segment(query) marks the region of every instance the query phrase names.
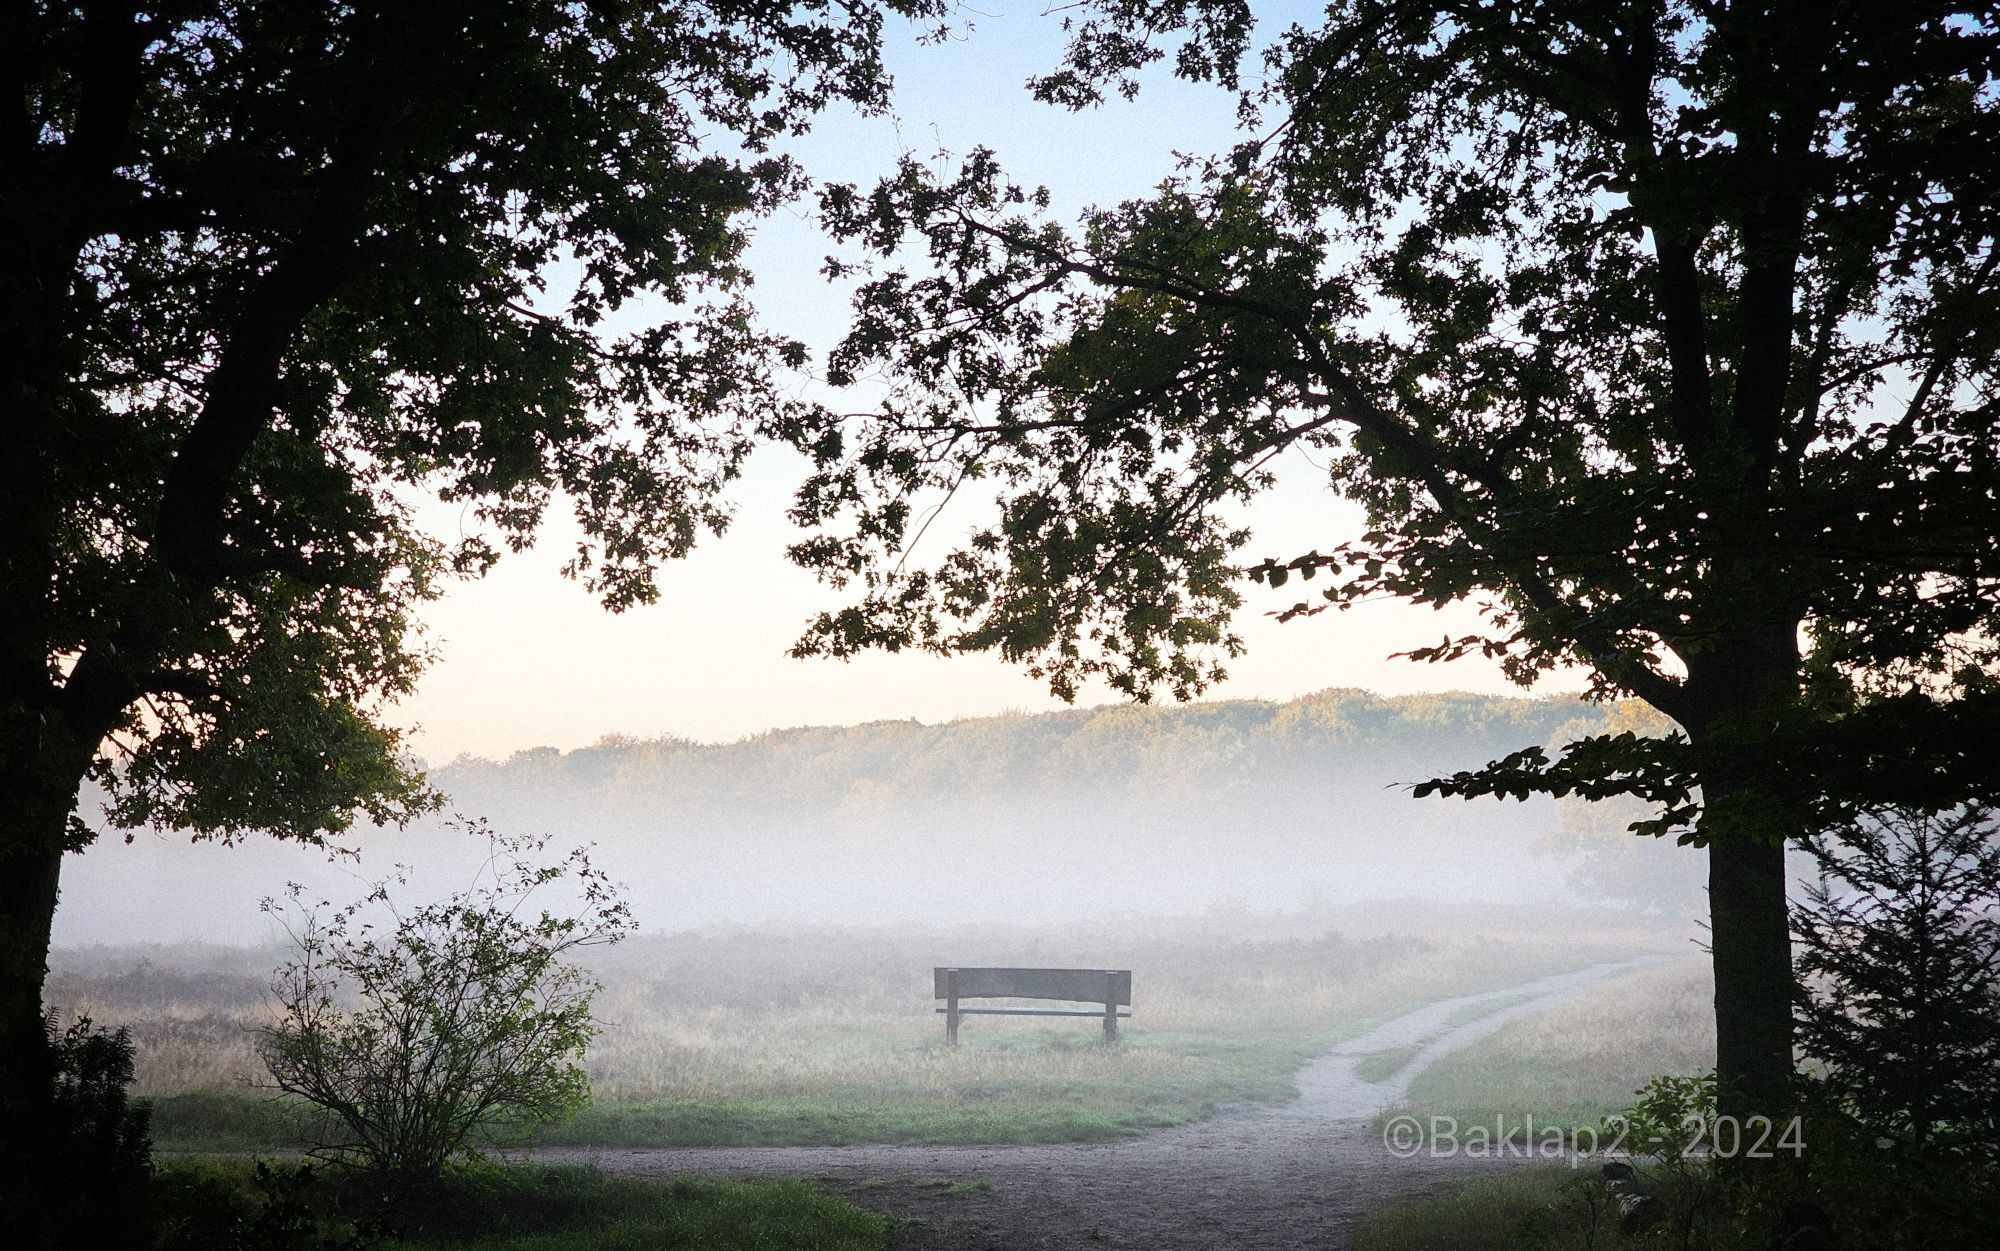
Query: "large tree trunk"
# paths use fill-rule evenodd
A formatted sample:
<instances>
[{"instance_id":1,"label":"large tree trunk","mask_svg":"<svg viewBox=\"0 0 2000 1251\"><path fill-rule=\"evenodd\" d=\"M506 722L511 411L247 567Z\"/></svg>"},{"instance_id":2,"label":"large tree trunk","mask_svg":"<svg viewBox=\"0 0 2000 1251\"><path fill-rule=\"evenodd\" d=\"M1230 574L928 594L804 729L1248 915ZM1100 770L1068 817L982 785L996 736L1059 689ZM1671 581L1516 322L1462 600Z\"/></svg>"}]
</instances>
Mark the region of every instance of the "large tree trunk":
<instances>
[{"instance_id":1,"label":"large tree trunk","mask_svg":"<svg viewBox=\"0 0 2000 1251\"><path fill-rule=\"evenodd\" d=\"M1760 1114L1775 1118L1787 1108L1792 1070L1792 973L1784 844L1742 836L1722 836L1708 848L1719 1111L1740 1118Z\"/></svg>"},{"instance_id":2,"label":"large tree trunk","mask_svg":"<svg viewBox=\"0 0 2000 1251\"><path fill-rule=\"evenodd\" d=\"M22 761L10 752L0 778L7 800L0 812L0 1221L16 1231L38 1227L42 1202L40 1161L47 1148L53 1092L53 1061L44 1028L43 990L67 824L81 779L81 767L70 774L66 787L42 761Z\"/></svg>"},{"instance_id":3,"label":"large tree trunk","mask_svg":"<svg viewBox=\"0 0 2000 1251\"><path fill-rule=\"evenodd\" d=\"M1788 818L1784 804L1759 794L1756 768L1773 767L1769 762L1733 762L1703 775L1701 832L1708 841L1711 944L1713 966L1719 1112L1742 1119L1754 1115L1777 1117L1788 1110L1794 1066L1792 1020L1794 990L1785 853L1790 841L1809 832ZM1717 731L1741 731L1796 704L1800 683L1795 623L1768 621L1690 659L1686 688L1694 716L1683 720L1698 744Z\"/></svg>"}]
</instances>

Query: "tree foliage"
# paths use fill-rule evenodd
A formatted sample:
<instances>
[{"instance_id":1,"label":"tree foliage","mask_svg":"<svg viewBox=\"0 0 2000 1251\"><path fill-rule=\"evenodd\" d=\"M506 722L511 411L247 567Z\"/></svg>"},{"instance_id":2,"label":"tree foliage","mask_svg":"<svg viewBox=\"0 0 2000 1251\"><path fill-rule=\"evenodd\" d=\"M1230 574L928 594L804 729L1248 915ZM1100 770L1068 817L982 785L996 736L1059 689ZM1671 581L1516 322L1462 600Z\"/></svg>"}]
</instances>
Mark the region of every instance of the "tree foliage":
<instances>
[{"instance_id":1,"label":"tree foliage","mask_svg":"<svg viewBox=\"0 0 2000 1251\"><path fill-rule=\"evenodd\" d=\"M1027 662L1065 696L1094 676L1132 694L1199 692L1241 647L1228 625L1246 576L1273 587L1321 577L1325 589L1279 614L1303 617L1381 595L1479 608L1487 628L1408 651L1418 661L1485 655L1518 680L1580 665L1599 695L1643 698L1676 726L1537 746L1422 787L1422 794L1634 796L1654 810L1638 828L1708 846L1721 1101L1735 1115L1784 1107L1792 1065L1783 843L1872 804L1948 805L2000 791L1996 758L1973 745L2000 736L1994 627L2000 574L1996 137L2000 137L2000 35L1985 9L1790 3L1724 6L1673 0L1495 4L1439 0L1341 0L1254 48L1244 0L1097 0L1074 8L1068 55L1034 90L1070 108L1134 90L1152 62L1237 96L1244 138L1226 152L1191 157L1150 195L1056 221L1048 194L1010 178L991 152L904 164L876 186L829 189L823 213L852 250L830 268L860 280L852 329L830 360L835 381L884 377L888 394L872 412L826 416L804 444L819 459L794 512L817 530L794 554L854 596L816 621L798 650L842 656L869 646L995 651ZM1364 533L1253 561L1236 510L1284 472L1305 472L1366 509ZM966 491L995 496L997 519L940 557L911 553L938 503Z\"/></svg>"},{"instance_id":2,"label":"tree foliage","mask_svg":"<svg viewBox=\"0 0 2000 1251\"><path fill-rule=\"evenodd\" d=\"M421 802L373 703L406 691L422 659L410 613L447 578L528 543L553 498L573 498L584 535L569 568L615 608L651 599L653 568L726 520L715 498L759 425L785 419L770 371L798 350L755 329L744 296L746 223L798 190L801 172L773 146L839 98L876 108L884 93L877 6L450 4L26 7L9 20L15 139L4 151L10 253L0 286L16 346L5 381L12 450L6 506L10 713L72 719L85 754L107 736L124 750L124 768L102 768L116 820L227 834L256 828L303 836L342 828L356 807L379 821ZM471 534L446 540L424 534L409 505L427 494L464 507Z\"/></svg>"},{"instance_id":3,"label":"tree foliage","mask_svg":"<svg viewBox=\"0 0 2000 1251\"><path fill-rule=\"evenodd\" d=\"M581 848L555 863L536 863L548 839L498 835L476 822L466 832L489 839L493 855L479 884L405 913L396 906L392 889L407 882L406 871L375 885L363 898L338 908L306 905L297 886L282 909L297 952L272 984L280 1018L263 1036L261 1051L277 1087L330 1113L342 1136L320 1145L322 1154L386 1175L427 1179L492 1134L560 1119L588 1097L589 1081L580 1061L597 1028L589 1010L600 985L571 961L581 948L617 941L634 927L627 908ZM553 891L567 892L573 906L554 911L535 900Z\"/></svg>"},{"instance_id":4,"label":"tree foliage","mask_svg":"<svg viewBox=\"0 0 2000 1251\"><path fill-rule=\"evenodd\" d=\"M751 224L802 185L784 144L830 105L879 109L889 84L878 53L885 14L927 12L933 0L645 4L556 1L29 3L0 15L0 422L0 782L11 798L0 818L0 1176L33 1169L51 1087L39 998L63 855L94 838L73 807L86 777L108 789L110 822L230 838L257 830L310 841L341 833L355 820L398 821L434 803L382 711L411 687L427 656L414 613L445 584L529 543L552 504L573 504L581 535L567 568L614 609L652 599L654 568L727 520L719 495L756 435L794 422L796 405L774 379L800 352L752 321L742 257Z\"/></svg>"},{"instance_id":5,"label":"tree foliage","mask_svg":"<svg viewBox=\"0 0 2000 1251\"><path fill-rule=\"evenodd\" d=\"M55 1182L35 1220L15 1227L11 1235L30 1247L87 1248L135 1244L146 1234L147 1193L152 1171L149 1106L129 1098L136 1051L129 1031L97 1029L88 1017L79 1017L64 1028L52 1012L44 1022L55 1071L55 1114L50 1135L41 1145L47 1159L46 1176Z\"/></svg>"},{"instance_id":6,"label":"tree foliage","mask_svg":"<svg viewBox=\"0 0 2000 1251\"><path fill-rule=\"evenodd\" d=\"M1996 259L1994 29L1939 10L1607 3L1505 6L1346 0L1253 53L1243 4L1086 5L1065 64L1035 84L1044 100L1089 105L1155 60L1240 93L1247 138L1231 151L1190 160L1153 194L1060 223L988 153L905 165L875 188L834 187L825 217L861 254L834 267L862 277L853 329L831 359L837 381L882 371L893 390L878 412L827 419L798 514L823 529L797 557L860 592L851 608L819 618L801 650L842 654L871 645L994 650L1035 663L1064 694L1094 675L1130 692L1192 693L1223 674L1242 574L1273 587L1320 577L1329 585L1286 617L1384 595L1483 607L1491 629L1411 650L1420 661L1484 653L1521 679L1580 664L1602 694L1645 698L1686 732L1598 737L1450 781L1449 792L1639 793L1667 808L1657 831L1692 829L1699 775L1768 773L1773 754L1802 770L1794 799L1984 772L1959 746L1906 731L1953 714L1987 724L1994 620ZM1367 533L1326 550L1246 560L1230 507L1307 464L1298 449L1331 466L1326 485L1367 505ZM941 558L914 567L903 553L926 501L978 487L1000 497L999 520ZM1710 689L1739 677L1757 687L1736 711ZM1772 678L1744 671L1767 652Z\"/></svg>"},{"instance_id":7,"label":"tree foliage","mask_svg":"<svg viewBox=\"0 0 2000 1251\"><path fill-rule=\"evenodd\" d=\"M1796 907L1796 939L1802 991L1798 1007L1801 1051L1821 1067L1824 1087L1872 1134L1919 1158L1976 1154L1989 1159L2000 1138L2000 835L1990 811L1971 806L1942 814L1903 809L1878 812L1816 839L1812 847L1822 875Z\"/></svg>"}]
</instances>

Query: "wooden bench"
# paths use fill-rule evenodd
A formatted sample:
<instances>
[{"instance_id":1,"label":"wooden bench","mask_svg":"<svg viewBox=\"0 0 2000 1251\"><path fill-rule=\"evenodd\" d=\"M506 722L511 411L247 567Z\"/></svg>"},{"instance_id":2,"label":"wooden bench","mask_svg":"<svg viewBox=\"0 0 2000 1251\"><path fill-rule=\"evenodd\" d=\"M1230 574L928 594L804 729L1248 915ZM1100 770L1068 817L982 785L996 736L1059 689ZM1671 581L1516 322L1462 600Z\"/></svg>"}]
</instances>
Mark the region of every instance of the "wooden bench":
<instances>
[{"instance_id":1,"label":"wooden bench","mask_svg":"<svg viewBox=\"0 0 2000 1251\"><path fill-rule=\"evenodd\" d=\"M1131 1005L1131 970L982 967L934 967L934 997L946 1003L935 1011L946 1016L946 1041L955 1046L961 1017L968 1015L1015 1015L1101 1018L1106 1042L1118 1037L1118 1019L1132 1014L1118 1009ZM1051 1008L963 1007L960 1000L969 998L1017 998L1102 1004L1101 1009L1085 1010Z\"/></svg>"}]
</instances>

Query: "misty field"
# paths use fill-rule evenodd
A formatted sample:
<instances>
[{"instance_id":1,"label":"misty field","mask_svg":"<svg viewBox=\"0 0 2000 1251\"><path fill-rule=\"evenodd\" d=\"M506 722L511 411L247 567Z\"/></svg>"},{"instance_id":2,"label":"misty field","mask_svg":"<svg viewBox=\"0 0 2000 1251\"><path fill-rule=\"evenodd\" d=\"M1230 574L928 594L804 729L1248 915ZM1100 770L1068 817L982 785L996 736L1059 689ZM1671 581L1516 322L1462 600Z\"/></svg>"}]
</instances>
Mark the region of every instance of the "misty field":
<instances>
[{"instance_id":1,"label":"misty field","mask_svg":"<svg viewBox=\"0 0 2000 1251\"><path fill-rule=\"evenodd\" d=\"M1415 926L1422 934L1333 929L1305 915L1224 914L1174 921L1122 918L1085 926L726 929L641 937L597 954L602 1032L589 1057L595 1101L575 1119L541 1133L544 1144L685 1145L1030 1142L1109 1138L1198 1118L1222 1103L1289 1099L1292 1073L1307 1058L1372 1021L1441 996L1495 988L1655 946L1659 936L1640 929L1559 925L1556 938ZM263 1092L256 1033L270 1013L264 987L281 951L235 948L88 948L59 953L48 997L62 1013L130 1027L138 1044L138 1090L154 1099L156 1132L163 1148L215 1150L284 1145L301 1137L297 1110ZM1133 968L1135 1009L1118 1045L1106 1048L1092 1019L968 1018L958 1048L946 1047L930 993L930 967L941 962Z\"/></svg>"},{"instance_id":2,"label":"misty field","mask_svg":"<svg viewBox=\"0 0 2000 1251\"><path fill-rule=\"evenodd\" d=\"M1538 1126L1599 1127L1606 1116L1630 1108L1637 1090L1656 1074L1694 1075L1714 1068L1713 975L1705 959L1690 957L1618 978L1574 1000L1504 1025L1479 1042L1445 1055L1412 1077L1405 1102L1376 1119L1408 1112L1428 1127L1434 1117L1451 1118L1459 1127L1501 1125L1513 1133L1531 1114Z\"/></svg>"}]
</instances>

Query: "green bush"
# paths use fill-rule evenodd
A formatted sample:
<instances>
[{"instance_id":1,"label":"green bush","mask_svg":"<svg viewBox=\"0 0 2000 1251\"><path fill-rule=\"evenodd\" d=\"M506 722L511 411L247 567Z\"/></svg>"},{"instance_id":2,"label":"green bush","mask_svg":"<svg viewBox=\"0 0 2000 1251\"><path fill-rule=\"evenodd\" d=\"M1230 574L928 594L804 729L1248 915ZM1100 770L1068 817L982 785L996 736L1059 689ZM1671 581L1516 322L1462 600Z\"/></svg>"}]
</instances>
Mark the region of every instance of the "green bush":
<instances>
[{"instance_id":1,"label":"green bush","mask_svg":"<svg viewBox=\"0 0 2000 1251\"><path fill-rule=\"evenodd\" d=\"M475 820L467 828L488 839L492 854L479 883L442 901L404 911L390 899L403 874L378 883L361 900L337 909L306 905L295 885L290 908L266 907L287 920L297 953L278 973L273 986L281 1017L263 1036L262 1055L280 1089L325 1110L333 1134L316 1144L314 1153L379 1174L413 1181L431 1178L501 1134L560 1119L584 1103L590 1089L581 1056L597 1029L590 1006L600 984L571 961L580 948L616 941L631 929L630 913L582 849L552 864L536 863L547 839L502 836ZM547 890L567 890L578 896L575 916L536 906L536 894Z\"/></svg>"},{"instance_id":2,"label":"green bush","mask_svg":"<svg viewBox=\"0 0 2000 1251\"><path fill-rule=\"evenodd\" d=\"M100 1031L85 1017L63 1030L52 1013L45 1021L48 1054L54 1073L46 1132L23 1189L32 1197L26 1215L32 1224L7 1230L9 1238L33 1248L98 1248L142 1245L147 1223L147 1193L152 1161L147 1106L130 1099L127 1089L133 1078L135 1049L127 1030Z\"/></svg>"}]
</instances>

